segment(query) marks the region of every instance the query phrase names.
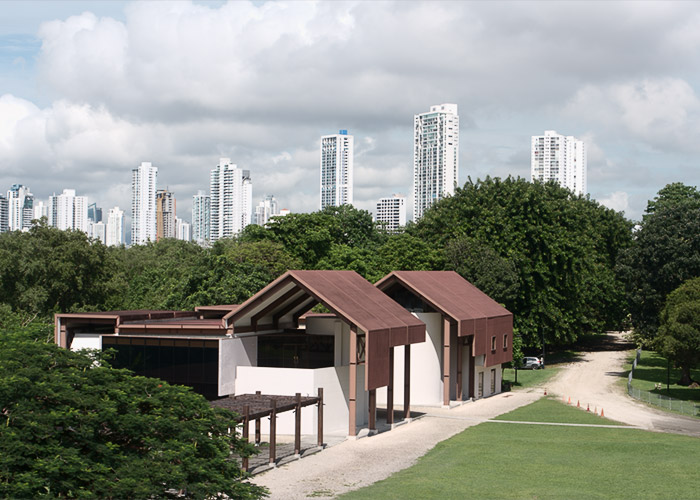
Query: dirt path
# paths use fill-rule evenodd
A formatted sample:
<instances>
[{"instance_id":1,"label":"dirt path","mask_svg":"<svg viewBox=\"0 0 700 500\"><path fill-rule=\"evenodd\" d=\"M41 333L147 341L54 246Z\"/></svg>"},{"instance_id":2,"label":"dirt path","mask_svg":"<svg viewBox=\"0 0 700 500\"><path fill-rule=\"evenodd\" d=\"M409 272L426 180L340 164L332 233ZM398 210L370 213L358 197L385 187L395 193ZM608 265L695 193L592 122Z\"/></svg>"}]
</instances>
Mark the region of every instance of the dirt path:
<instances>
[{"instance_id":1,"label":"dirt path","mask_svg":"<svg viewBox=\"0 0 700 500\"><path fill-rule=\"evenodd\" d=\"M700 419L685 417L653 409L628 396L623 385L619 384L620 379L627 376L627 372L623 372L623 366L632 346L626 343L622 333L608 334L607 342L597 350L583 353L583 358L570 364L551 381L547 383L548 392L567 399L570 397L573 405L579 401L582 406L590 405L591 410L603 408L606 417L615 420L654 431L691 435L700 437Z\"/></svg>"},{"instance_id":2,"label":"dirt path","mask_svg":"<svg viewBox=\"0 0 700 500\"><path fill-rule=\"evenodd\" d=\"M416 460L440 442L471 426L530 403L540 398L543 392L539 391L506 393L448 410L433 408L414 408L415 411L426 412L424 416L389 432L357 440L348 440L316 454L255 476L253 481L270 489L272 499L331 498L343 493L378 481L414 464Z\"/></svg>"}]
</instances>

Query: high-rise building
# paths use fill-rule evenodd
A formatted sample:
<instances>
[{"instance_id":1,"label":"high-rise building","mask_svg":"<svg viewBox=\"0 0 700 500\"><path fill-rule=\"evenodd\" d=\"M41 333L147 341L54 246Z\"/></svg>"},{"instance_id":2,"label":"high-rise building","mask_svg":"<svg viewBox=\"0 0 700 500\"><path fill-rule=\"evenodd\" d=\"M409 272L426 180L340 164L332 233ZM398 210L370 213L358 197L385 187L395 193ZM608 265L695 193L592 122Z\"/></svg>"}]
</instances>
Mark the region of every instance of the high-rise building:
<instances>
[{"instance_id":1,"label":"high-rise building","mask_svg":"<svg viewBox=\"0 0 700 500\"><path fill-rule=\"evenodd\" d=\"M7 198L4 195L0 194L0 233L8 232L9 228L9 215L8 210L9 210Z\"/></svg>"},{"instance_id":2,"label":"high-rise building","mask_svg":"<svg viewBox=\"0 0 700 500\"><path fill-rule=\"evenodd\" d=\"M431 106L429 111L414 116L414 168L413 191L413 218L415 222L421 218L425 210L440 199L453 194L458 183L459 157L459 128L458 105L444 104Z\"/></svg>"},{"instance_id":3,"label":"high-rise building","mask_svg":"<svg viewBox=\"0 0 700 500\"><path fill-rule=\"evenodd\" d=\"M279 215L278 203L277 202L273 195L266 195L259 203L255 210L255 222L257 225L264 226L269 220L273 216Z\"/></svg>"},{"instance_id":4,"label":"high-rise building","mask_svg":"<svg viewBox=\"0 0 700 500\"><path fill-rule=\"evenodd\" d=\"M48 212L48 224L62 230L74 229L89 233L88 220L88 198L85 196L76 196L74 189L64 189L61 195L53 195L49 197Z\"/></svg>"},{"instance_id":5,"label":"high-rise building","mask_svg":"<svg viewBox=\"0 0 700 500\"><path fill-rule=\"evenodd\" d=\"M156 240L158 241L163 238L176 238L176 200L172 192L165 190L158 190L156 193Z\"/></svg>"},{"instance_id":6,"label":"high-rise building","mask_svg":"<svg viewBox=\"0 0 700 500\"><path fill-rule=\"evenodd\" d=\"M33 208L33 214L32 218L38 220L45 216L48 222L49 206L42 201L35 200Z\"/></svg>"},{"instance_id":7,"label":"high-rise building","mask_svg":"<svg viewBox=\"0 0 700 500\"><path fill-rule=\"evenodd\" d=\"M93 222L88 219L88 235L92 238L94 238L100 241L104 244L106 244L106 227L105 223L101 221L99 222Z\"/></svg>"},{"instance_id":8,"label":"high-rise building","mask_svg":"<svg viewBox=\"0 0 700 500\"><path fill-rule=\"evenodd\" d=\"M114 208L110 209L108 213L106 227L105 244L108 246L119 246L124 244L124 231L123 226L124 212L116 205Z\"/></svg>"},{"instance_id":9,"label":"high-rise building","mask_svg":"<svg viewBox=\"0 0 700 500\"><path fill-rule=\"evenodd\" d=\"M102 222L102 208L97 207L96 203L93 203L88 206L88 219L93 222Z\"/></svg>"},{"instance_id":10,"label":"high-rise building","mask_svg":"<svg viewBox=\"0 0 700 500\"><path fill-rule=\"evenodd\" d=\"M211 241L234 236L242 231L245 227L251 223L252 215L252 183L249 170L241 170L227 158L221 158L219 164L211 170L210 183L211 208L210 213L210 237Z\"/></svg>"},{"instance_id":11,"label":"high-rise building","mask_svg":"<svg viewBox=\"0 0 700 500\"><path fill-rule=\"evenodd\" d=\"M175 237L179 240L186 241L190 241L191 231L191 227L189 223L177 217L175 223L176 229L176 233Z\"/></svg>"},{"instance_id":12,"label":"high-rise building","mask_svg":"<svg viewBox=\"0 0 700 500\"><path fill-rule=\"evenodd\" d=\"M210 240L210 222L211 200L210 196L200 189L193 197L192 212L192 240L201 245Z\"/></svg>"},{"instance_id":13,"label":"high-rise building","mask_svg":"<svg viewBox=\"0 0 700 500\"><path fill-rule=\"evenodd\" d=\"M564 136L550 129L540 136L532 136L531 149L531 181L539 181L546 182L552 180L567 188L576 194L581 195L587 194L587 160L585 144L581 141L572 136Z\"/></svg>"},{"instance_id":14,"label":"high-rise building","mask_svg":"<svg viewBox=\"0 0 700 500\"><path fill-rule=\"evenodd\" d=\"M353 188L354 136L348 135L347 130L340 130L338 134L322 136L320 150L320 209L323 210L327 206L337 206L353 203Z\"/></svg>"},{"instance_id":15,"label":"high-rise building","mask_svg":"<svg viewBox=\"0 0 700 500\"><path fill-rule=\"evenodd\" d=\"M31 226L31 222L33 215L33 207L34 197L28 188L20 184L13 184L7 194L8 204L8 226L10 231L19 230L28 230Z\"/></svg>"},{"instance_id":16,"label":"high-rise building","mask_svg":"<svg viewBox=\"0 0 700 500\"><path fill-rule=\"evenodd\" d=\"M143 244L149 241L156 241L156 199L157 167L153 167L150 162L142 162L140 166L132 170L132 210L131 233L131 245Z\"/></svg>"},{"instance_id":17,"label":"high-rise building","mask_svg":"<svg viewBox=\"0 0 700 500\"><path fill-rule=\"evenodd\" d=\"M395 194L391 197L381 198L377 204L376 221L382 223L385 229L390 232L396 232L401 227L406 226L406 210L405 197L399 194Z\"/></svg>"}]
</instances>

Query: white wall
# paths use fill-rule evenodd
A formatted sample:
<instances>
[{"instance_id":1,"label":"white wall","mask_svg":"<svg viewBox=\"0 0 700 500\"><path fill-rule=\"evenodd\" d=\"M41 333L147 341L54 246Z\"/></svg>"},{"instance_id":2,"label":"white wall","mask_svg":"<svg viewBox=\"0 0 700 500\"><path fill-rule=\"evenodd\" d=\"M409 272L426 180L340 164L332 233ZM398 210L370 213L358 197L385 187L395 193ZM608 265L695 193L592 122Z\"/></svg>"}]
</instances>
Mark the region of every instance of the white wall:
<instances>
[{"instance_id":1,"label":"white wall","mask_svg":"<svg viewBox=\"0 0 700 500\"><path fill-rule=\"evenodd\" d=\"M479 373L483 373L484 378L483 389L483 397L487 397L501 392L502 373L501 364L486 367L477 365L474 383L475 383L474 390L475 397L478 397L478 389ZM495 391L491 392L491 370L495 370Z\"/></svg>"},{"instance_id":2,"label":"white wall","mask_svg":"<svg viewBox=\"0 0 700 500\"><path fill-rule=\"evenodd\" d=\"M80 333L82 334L75 334L69 350L76 351L83 349L95 349L102 350L102 336L98 334Z\"/></svg>"},{"instance_id":3,"label":"white wall","mask_svg":"<svg viewBox=\"0 0 700 500\"><path fill-rule=\"evenodd\" d=\"M257 337L243 337L241 338L229 338L220 340L219 345L219 384L218 395L223 396L235 393L235 383L237 366L253 366L257 364Z\"/></svg>"}]
</instances>

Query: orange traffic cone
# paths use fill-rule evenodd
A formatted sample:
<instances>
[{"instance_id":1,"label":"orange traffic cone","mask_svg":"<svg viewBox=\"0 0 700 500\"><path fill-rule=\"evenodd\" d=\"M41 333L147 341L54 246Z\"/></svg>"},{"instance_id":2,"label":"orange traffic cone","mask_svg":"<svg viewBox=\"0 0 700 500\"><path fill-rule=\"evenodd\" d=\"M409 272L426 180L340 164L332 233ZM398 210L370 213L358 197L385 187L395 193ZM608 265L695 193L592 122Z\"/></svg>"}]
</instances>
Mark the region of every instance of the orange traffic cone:
<instances>
[{"instance_id":1,"label":"orange traffic cone","mask_svg":"<svg viewBox=\"0 0 700 500\"><path fill-rule=\"evenodd\" d=\"M571 400L570 395L568 399L568 404L571 405Z\"/></svg>"},{"instance_id":2,"label":"orange traffic cone","mask_svg":"<svg viewBox=\"0 0 700 500\"><path fill-rule=\"evenodd\" d=\"M604 411L602 407L601 410L600 416L603 417L604 417Z\"/></svg>"},{"instance_id":3,"label":"orange traffic cone","mask_svg":"<svg viewBox=\"0 0 700 500\"><path fill-rule=\"evenodd\" d=\"M577 400L577 408L580 408L580 400Z\"/></svg>"},{"instance_id":4,"label":"orange traffic cone","mask_svg":"<svg viewBox=\"0 0 700 500\"><path fill-rule=\"evenodd\" d=\"M587 410L585 411L590 412L590 404L587 405Z\"/></svg>"}]
</instances>

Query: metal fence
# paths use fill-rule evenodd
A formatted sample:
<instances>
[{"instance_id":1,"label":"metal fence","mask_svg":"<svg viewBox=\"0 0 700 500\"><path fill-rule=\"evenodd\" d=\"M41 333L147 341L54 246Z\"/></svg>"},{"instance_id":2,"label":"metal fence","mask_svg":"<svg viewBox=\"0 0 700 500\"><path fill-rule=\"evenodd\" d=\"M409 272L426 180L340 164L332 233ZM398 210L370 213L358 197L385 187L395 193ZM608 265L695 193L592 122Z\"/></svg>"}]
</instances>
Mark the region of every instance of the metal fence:
<instances>
[{"instance_id":1,"label":"metal fence","mask_svg":"<svg viewBox=\"0 0 700 500\"><path fill-rule=\"evenodd\" d=\"M644 390L639 389L632 387L632 383L634 371L637 367L641 356L641 349L637 349L635 358L632 365L632 369L628 376L628 394L632 397L641 401L649 403L656 406L692 416L700 416L700 406L694 402L675 399L670 397Z\"/></svg>"}]
</instances>

